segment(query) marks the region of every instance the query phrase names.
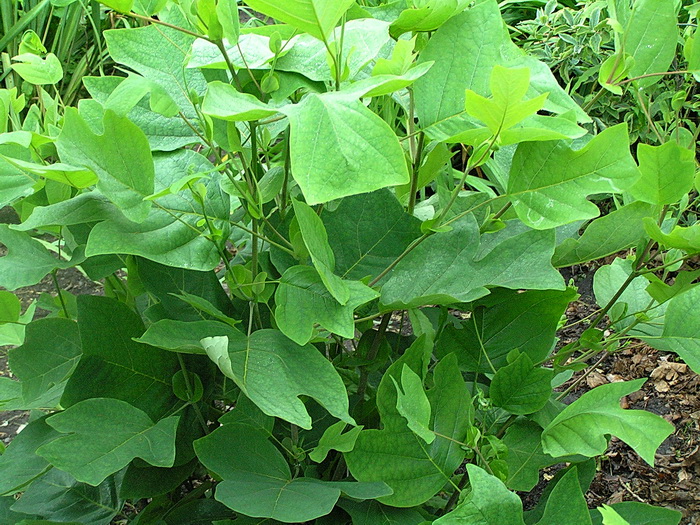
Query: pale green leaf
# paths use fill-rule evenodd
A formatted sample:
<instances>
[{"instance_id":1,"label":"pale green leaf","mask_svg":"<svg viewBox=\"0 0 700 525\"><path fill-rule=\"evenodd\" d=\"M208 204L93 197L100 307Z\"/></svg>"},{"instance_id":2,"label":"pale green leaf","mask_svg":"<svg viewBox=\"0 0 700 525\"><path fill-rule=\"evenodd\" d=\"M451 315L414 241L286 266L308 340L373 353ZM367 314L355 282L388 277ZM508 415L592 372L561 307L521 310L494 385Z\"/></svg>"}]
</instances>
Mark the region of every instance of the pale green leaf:
<instances>
[{"instance_id":1,"label":"pale green leaf","mask_svg":"<svg viewBox=\"0 0 700 525\"><path fill-rule=\"evenodd\" d=\"M527 354L521 353L513 362L497 370L491 382L489 394L494 405L504 409L512 414L523 415L538 411L545 405L552 393L551 381L553 376L553 370L534 366L532 361Z\"/></svg>"},{"instance_id":2,"label":"pale green leaf","mask_svg":"<svg viewBox=\"0 0 700 525\"><path fill-rule=\"evenodd\" d=\"M561 412L544 430L542 436L543 451L555 457L571 454L580 454L591 458L604 453L607 447L606 435L613 435L628 444L650 465L654 465L654 454L661 443L674 431L674 427L660 416L641 410L625 410L620 407L619 401L622 397L638 390L644 384L645 379L614 383L602 385L584 394Z\"/></svg>"},{"instance_id":3,"label":"pale green leaf","mask_svg":"<svg viewBox=\"0 0 700 525\"><path fill-rule=\"evenodd\" d=\"M44 59L37 55L30 53L25 53L12 58L13 62L10 67L26 81L31 84L40 85L52 85L58 83L63 77L63 69L60 61L54 53L48 53Z\"/></svg>"},{"instance_id":4,"label":"pale green leaf","mask_svg":"<svg viewBox=\"0 0 700 525\"><path fill-rule=\"evenodd\" d=\"M327 41L329 35L344 14L353 3L353 0L291 0L287 1L265 0L246 0L247 4L252 8L275 19L291 25L300 30L310 34L323 41Z\"/></svg>"},{"instance_id":5,"label":"pale green leaf","mask_svg":"<svg viewBox=\"0 0 700 525\"><path fill-rule=\"evenodd\" d=\"M217 18L222 28L223 36L231 46L238 42L240 31L240 17L238 9L238 4L237 0L218 0L216 7Z\"/></svg>"},{"instance_id":6,"label":"pale green leaf","mask_svg":"<svg viewBox=\"0 0 700 525\"><path fill-rule=\"evenodd\" d=\"M630 193L635 199L659 205L670 204L677 202L692 189L695 172L694 152L681 146L674 140L657 147L641 144L637 147L637 155L641 176L637 182L629 189Z\"/></svg>"},{"instance_id":7,"label":"pale green leaf","mask_svg":"<svg viewBox=\"0 0 700 525\"><path fill-rule=\"evenodd\" d=\"M292 173L308 204L316 204L351 195L373 191L381 188L409 183L409 178L403 151L396 135L385 121L356 100L349 100L341 94L330 93L322 95L309 94L300 103L282 109L289 118L291 127L291 153Z\"/></svg>"},{"instance_id":8,"label":"pale green leaf","mask_svg":"<svg viewBox=\"0 0 700 525\"><path fill-rule=\"evenodd\" d=\"M130 12L134 4L134 0L100 0L100 2L109 8L122 13L126 13Z\"/></svg>"},{"instance_id":9,"label":"pale green leaf","mask_svg":"<svg viewBox=\"0 0 700 525\"><path fill-rule=\"evenodd\" d=\"M98 177L97 188L121 209L128 219L138 222L143 221L149 213L150 203L144 202L143 198L153 193L154 167L147 139L141 130L124 117L120 117L111 111L105 111L103 123L104 132L96 135L75 109L69 108L66 112L64 126L56 142L56 146L62 161L70 165L83 166L94 172Z\"/></svg>"},{"instance_id":10,"label":"pale green leaf","mask_svg":"<svg viewBox=\"0 0 700 525\"><path fill-rule=\"evenodd\" d=\"M379 296L377 292L358 281L346 281L345 283L349 291L348 303L342 305L330 295L317 271L313 267L305 266L294 266L285 271L275 293L275 319L280 330L288 337L298 344L306 344L312 338L314 325L317 324L329 331L347 339L353 339L355 331L353 313L357 307Z\"/></svg>"},{"instance_id":11,"label":"pale green leaf","mask_svg":"<svg viewBox=\"0 0 700 525\"><path fill-rule=\"evenodd\" d=\"M162 319L150 325L144 334L134 340L148 345L179 353L206 354L201 342L205 337L223 336L231 333L231 327L218 321L209 320L193 321L181 321L169 319Z\"/></svg>"},{"instance_id":12,"label":"pale green leaf","mask_svg":"<svg viewBox=\"0 0 700 525\"><path fill-rule=\"evenodd\" d=\"M409 8L402 10L397 19L392 23L391 28L392 35L397 37L404 33L411 31L420 32L433 31L437 29L453 16L458 14L470 5L470 0L429 0L426 2L416 2L414 9L409 4Z\"/></svg>"},{"instance_id":13,"label":"pale green leaf","mask_svg":"<svg viewBox=\"0 0 700 525\"><path fill-rule=\"evenodd\" d=\"M203 113L218 118L229 121L242 121L257 120L277 114L277 110L260 101L252 95L239 92L231 85L218 81L210 83L203 101L201 109Z\"/></svg>"},{"instance_id":14,"label":"pale green leaf","mask_svg":"<svg viewBox=\"0 0 700 525\"><path fill-rule=\"evenodd\" d=\"M175 457L175 433L180 416L172 416L161 420L154 424L148 415L128 403L116 399L92 398L83 401L47 418L47 422L51 427L65 435L38 448L37 453L58 468L69 473L79 481L95 486L100 484L111 474L120 470L137 457L155 466L172 467Z\"/></svg>"},{"instance_id":15,"label":"pale green leaf","mask_svg":"<svg viewBox=\"0 0 700 525\"><path fill-rule=\"evenodd\" d=\"M613 508L604 504L597 509L601 516L603 525L630 525L630 523L619 515Z\"/></svg>"},{"instance_id":16,"label":"pale green leaf","mask_svg":"<svg viewBox=\"0 0 700 525\"><path fill-rule=\"evenodd\" d=\"M550 261L554 248L553 231L532 230L511 220L506 228L494 233L479 235L479 227L474 216L470 214L452 224L452 231L434 234L409 253L391 272L382 288L381 302L384 309L399 309L430 304L448 304L471 301L488 294L488 287L500 286L509 288L554 289L564 289L563 280L551 265Z\"/></svg>"},{"instance_id":17,"label":"pale green leaf","mask_svg":"<svg viewBox=\"0 0 700 525\"><path fill-rule=\"evenodd\" d=\"M435 439L435 435L429 428L431 413L430 403L423 388L423 380L406 364L404 364L401 373L401 387L393 377L391 377L397 391L397 401L396 408L398 412L406 421L408 428L428 444L431 444Z\"/></svg>"},{"instance_id":18,"label":"pale green leaf","mask_svg":"<svg viewBox=\"0 0 700 525\"><path fill-rule=\"evenodd\" d=\"M648 235L654 240L668 248L674 248L682 250L691 255L700 251L700 224L695 224L687 227L675 225L669 233L664 233L653 218L647 217L643 219L644 227Z\"/></svg>"},{"instance_id":19,"label":"pale green leaf","mask_svg":"<svg viewBox=\"0 0 700 525\"><path fill-rule=\"evenodd\" d=\"M467 464L466 468L469 475L471 490L462 503L457 506L453 511L433 522L436 525L520 525L524 525L522 503L516 494L508 490L500 480L473 464Z\"/></svg>"},{"instance_id":20,"label":"pale green leaf","mask_svg":"<svg viewBox=\"0 0 700 525\"><path fill-rule=\"evenodd\" d=\"M533 228L548 229L578 220L594 218L600 214L598 207L585 198L592 194L626 191L639 178L639 172L629 150L629 140L626 124L609 127L580 149L572 149L568 141L544 142L531 142L520 144L514 156L508 183L508 191L515 210L522 221Z\"/></svg>"},{"instance_id":21,"label":"pale green leaf","mask_svg":"<svg viewBox=\"0 0 700 525\"><path fill-rule=\"evenodd\" d=\"M348 432L342 433L347 425L344 421L339 421L326 429L320 439L317 446L309 453L309 458L313 461L319 463L323 462L331 450L336 450L342 452L349 452L353 449L358 436L363 427L361 426L351 428Z\"/></svg>"},{"instance_id":22,"label":"pale green leaf","mask_svg":"<svg viewBox=\"0 0 700 525\"><path fill-rule=\"evenodd\" d=\"M302 395L312 397L334 416L350 424L355 423L348 413L348 402L346 390L342 380L331 363L311 345L299 346L277 330L265 329L254 332L248 338L242 334L206 338L201 342L207 353L225 375L234 380L241 390L265 413L271 416L278 417L307 429L311 428L312 421L303 403L298 396Z\"/></svg>"},{"instance_id":23,"label":"pale green leaf","mask_svg":"<svg viewBox=\"0 0 700 525\"><path fill-rule=\"evenodd\" d=\"M46 165L23 161L18 159L2 156L5 161L25 172L59 182L70 185L76 188L81 189L91 186L98 182L98 178L91 170L77 167L61 163L57 163Z\"/></svg>"},{"instance_id":24,"label":"pale green leaf","mask_svg":"<svg viewBox=\"0 0 700 525\"><path fill-rule=\"evenodd\" d=\"M16 323L19 319L21 312L21 305L17 296L8 291L0 290L0 324L9 323Z\"/></svg>"},{"instance_id":25,"label":"pale green leaf","mask_svg":"<svg viewBox=\"0 0 700 525\"><path fill-rule=\"evenodd\" d=\"M645 503L633 501L625 501L610 506L617 514L634 525L678 525L683 515L680 511L668 508L656 507ZM593 525L602 525L603 523L599 508L592 511Z\"/></svg>"}]
</instances>

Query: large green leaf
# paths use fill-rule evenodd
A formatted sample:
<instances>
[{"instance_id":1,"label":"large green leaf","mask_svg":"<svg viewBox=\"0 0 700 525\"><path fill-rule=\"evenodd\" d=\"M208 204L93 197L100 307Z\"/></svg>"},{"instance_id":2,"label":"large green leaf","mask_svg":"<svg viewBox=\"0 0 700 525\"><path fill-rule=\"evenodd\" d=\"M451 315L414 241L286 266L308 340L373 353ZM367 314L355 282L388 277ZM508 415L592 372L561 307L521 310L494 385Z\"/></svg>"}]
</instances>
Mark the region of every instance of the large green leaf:
<instances>
[{"instance_id":1,"label":"large green leaf","mask_svg":"<svg viewBox=\"0 0 700 525\"><path fill-rule=\"evenodd\" d=\"M668 508L657 507L641 502L626 501L611 505L612 509L625 520L634 525L678 525L683 516L680 511ZM602 518L598 509L591 511L593 525L603 525Z\"/></svg>"},{"instance_id":2,"label":"large green leaf","mask_svg":"<svg viewBox=\"0 0 700 525\"><path fill-rule=\"evenodd\" d=\"M206 354L200 340L207 337L228 335L232 330L231 326L217 321L204 320L198 321L181 321L169 319L162 319L149 326L145 333L135 341L149 345L180 353Z\"/></svg>"},{"instance_id":3,"label":"large green leaf","mask_svg":"<svg viewBox=\"0 0 700 525\"><path fill-rule=\"evenodd\" d=\"M675 297L669 301L664 320L663 332L659 338L651 337L644 339L647 343L659 349L677 353L696 373L700 373L700 320L693 314L700 306L700 287L696 285L690 290Z\"/></svg>"},{"instance_id":4,"label":"large green leaf","mask_svg":"<svg viewBox=\"0 0 700 525\"><path fill-rule=\"evenodd\" d=\"M141 28L109 30L103 34L111 57L117 62L128 67L161 86L176 103L182 112L188 119L196 121L198 116L188 95L193 90L202 96L206 88L206 80L199 70L185 67L191 46L195 38L183 32L159 25L149 25ZM180 27L188 27L188 22L175 9L159 13L160 19Z\"/></svg>"},{"instance_id":5,"label":"large green leaf","mask_svg":"<svg viewBox=\"0 0 700 525\"><path fill-rule=\"evenodd\" d=\"M125 254L138 255L166 265L202 271L214 269L220 263L220 253L213 241L209 239L206 225L200 226L204 210L186 186L183 191L156 199L146 218L138 223L117 216L97 224L91 231L86 248L87 256L109 254ZM155 155L155 193L166 190L173 184L193 174L203 174L213 171L213 165L203 156L191 150L183 150ZM230 229L228 222L229 212L228 195L220 188L220 176L216 174L203 181L206 188L205 207L207 216L214 227L220 229L223 237L227 237Z\"/></svg>"},{"instance_id":6,"label":"large green leaf","mask_svg":"<svg viewBox=\"0 0 700 525\"><path fill-rule=\"evenodd\" d=\"M62 162L77 166L85 166L94 172L99 178L97 186L102 193L119 207L129 219L139 222L144 220L149 213L150 204L142 199L153 192L154 168L149 146L146 138L142 131L125 117L121 117L108 109L104 114L103 133L96 135L74 108L67 108L63 129L56 142L56 146Z\"/></svg>"},{"instance_id":7,"label":"large green leaf","mask_svg":"<svg viewBox=\"0 0 700 525\"><path fill-rule=\"evenodd\" d=\"M13 230L7 224L0 224L0 243L6 247L7 254L0 258L0 286L8 290L15 290L22 287L34 285L55 269L66 268L73 266L81 261L66 261L53 257L47 249L39 242L26 233ZM77 258L81 259L79 254L75 254Z\"/></svg>"},{"instance_id":8,"label":"large green leaf","mask_svg":"<svg viewBox=\"0 0 700 525\"><path fill-rule=\"evenodd\" d=\"M93 191L79 194L70 199L46 206L38 206L33 209L31 214L20 224L12 226L13 230L28 231L38 228L49 226L68 226L96 222L112 218L118 219L122 215L118 208L97 191Z\"/></svg>"},{"instance_id":9,"label":"large green leaf","mask_svg":"<svg viewBox=\"0 0 700 525\"><path fill-rule=\"evenodd\" d=\"M514 493L508 490L499 479L473 464L466 464L472 491L466 496L464 501L451 512L435 521L433 525L459 525L463 524L486 525L524 525L522 503L519 497Z\"/></svg>"},{"instance_id":10,"label":"large green leaf","mask_svg":"<svg viewBox=\"0 0 700 525\"><path fill-rule=\"evenodd\" d=\"M180 116L166 117L151 110L147 101L143 99L126 114L130 121L137 125L145 134L152 150L171 151L192 143L201 141L193 129ZM113 91L124 81L123 77L111 76L107 77L83 77L83 83L93 99L104 105ZM189 122L196 127L198 122Z\"/></svg>"},{"instance_id":11,"label":"large green leaf","mask_svg":"<svg viewBox=\"0 0 700 525\"><path fill-rule=\"evenodd\" d=\"M620 124L606 129L580 149L572 149L569 141L531 142L520 144L514 156L508 183L508 193L519 218L529 226L539 229L551 228L579 220L593 218L600 214L598 207L586 198L592 194L624 191L637 181L639 172L629 150L629 140L626 124Z\"/></svg>"},{"instance_id":12,"label":"large green leaf","mask_svg":"<svg viewBox=\"0 0 700 525\"><path fill-rule=\"evenodd\" d=\"M548 497L542 518L537 523L537 525L558 525L565 523L568 525L591 525L591 520L586 500L582 492L582 488L579 482L577 468L572 468L561 477Z\"/></svg>"},{"instance_id":13,"label":"large green leaf","mask_svg":"<svg viewBox=\"0 0 700 525\"><path fill-rule=\"evenodd\" d=\"M419 525L425 523L424 517L415 509L401 509L393 507L385 506L376 501L371 501L359 502L347 499L341 499L338 505L351 516L353 525Z\"/></svg>"},{"instance_id":14,"label":"large green leaf","mask_svg":"<svg viewBox=\"0 0 700 525\"><path fill-rule=\"evenodd\" d=\"M558 267L565 267L598 259L635 245L644 235L644 227L642 219L654 215L655 206L639 201L635 201L601 217L591 222L580 237L566 239L556 248L553 259L553 266Z\"/></svg>"},{"instance_id":15,"label":"large green leaf","mask_svg":"<svg viewBox=\"0 0 700 525\"><path fill-rule=\"evenodd\" d=\"M323 41L327 41L329 35L343 15L353 4L353 0L293 0L289 1L263 0L246 0L247 4L254 9L275 19L291 25L300 30L310 34Z\"/></svg>"},{"instance_id":16,"label":"large green leaf","mask_svg":"<svg viewBox=\"0 0 700 525\"><path fill-rule=\"evenodd\" d=\"M335 266L335 258L328 241L328 236L322 221L311 207L300 201L294 200L293 205L296 219L303 238L304 243L321 280L334 299L342 305L346 304L350 296L350 291L346 282L334 274Z\"/></svg>"},{"instance_id":17,"label":"large green leaf","mask_svg":"<svg viewBox=\"0 0 700 525\"><path fill-rule=\"evenodd\" d=\"M59 436L55 430L46 424L45 416L29 423L20 433L15 436L5 451L0 457L0 496L10 495L25 490L27 485L50 469L51 465L42 457L36 454L36 449L42 445L49 442Z\"/></svg>"},{"instance_id":18,"label":"large green leaf","mask_svg":"<svg viewBox=\"0 0 700 525\"><path fill-rule=\"evenodd\" d=\"M377 191L344 198L333 212L324 211L321 217L326 228L335 257L336 270L343 278L360 279L368 276L375 277L400 255L411 242L420 236L420 220L406 213L400 203L389 190L384 189Z\"/></svg>"},{"instance_id":19,"label":"large green leaf","mask_svg":"<svg viewBox=\"0 0 700 525\"><path fill-rule=\"evenodd\" d=\"M516 289L564 289L563 280L551 265L550 261L554 250L554 235L552 230L546 231L532 230L514 221L509 222L506 228L494 233L479 235L479 227L474 216L470 214L452 224L451 231L434 234L412 251L392 270L382 289L381 303L385 309L399 309L431 304L448 304L471 301L488 294L488 287L500 286Z\"/></svg>"},{"instance_id":20,"label":"large green leaf","mask_svg":"<svg viewBox=\"0 0 700 525\"><path fill-rule=\"evenodd\" d=\"M39 447L36 452L56 467L69 473L79 481L95 486L99 485L110 475L122 469L137 457L155 466L171 467L175 459L175 433L180 416L171 416L155 423L142 411L123 401L106 398L92 398L80 402L63 411L49 417L46 421L51 427L65 435Z\"/></svg>"},{"instance_id":21,"label":"large green leaf","mask_svg":"<svg viewBox=\"0 0 700 525\"><path fill-rule=\"evenodd\" d=\"M113 517L119 513L125 502L117 495L121 481L121 475L116 475L107 479L98 486L94 487L77 481L69 474L56 469L52 470L32 484L17 502L12 506L12 510L33 515L39 515L52 523L67 523L72 524L79 523L89 525L109 525Z\"/></svg>"},{"instance_id":22,"label":"large green leaf","mask_svg":"<svg viewBox=\"0 0 700 525\"><path fill-rule=\"evenodd\" d=\"M324 482L314 478L299 478L293 479L287 462L274 445L268 440L266 435L247 425L239 424L228 424L221 427L208 436L195 441L196 453L204 465L224 480L216 488L215 498L236 511L247 516L270 518L290 523L304 522L330 513L342 492L358 499L370 499L390 493L384 483L352 483ZM221 454L221 450L233 450L241 452L236 454Z\"/></svg>"},{"instance_id":23,"label":"large green leaf","mask_svg":"<svg viewBox=\"0 0 700 525\"><path fill-rule=\"evenodd\" d=\"M489 394L494 405L514 414L523 415L535 412L543 408L552 393L551 383L553 375L553 370L533 366L533 362L527 354L521 353L513 362L497 370L491 382Z\"/></svg>"},{"instance_id":24,"label":"large green leaf","mask_svg":"<svg viewBox=\"0 0 700 525\"><path fill-rule=\"evenodd\" d=\"M430 431L429 427L431 412L431 408L430 403L425 393L422 379L406 364L404 364L401 373L401 379L400 384L392 377L394 383L397 390L397 401L396 408L399 413L406 421L407 426L417 435L428 444L432 443L436 436Z\"/></svg>"},{"instance_id":25,"label":"large green leaf","mask_svg":"<svg viewBox=\"0 0 700 525\"><path fill-rule=\"evenodd\" d=\"M64 407L69 407L81 401L96 397L120 399L143 411L154 420L163 416L177 401L172 391L172 376L180 368L176 356L170 352L138 343L131 339L142 335L144 327L140 318L124 304L109 298L85 295L78 297L78 318L83 354L65 389L61 402Z\"/></svg>"},{"instance_id":26,"label":"large green leaf","mask_svg":"<svg viewBox=\"0 0 700 525\"><path fill-rule=\"evenodd\" d=\"M660 205L676 203L692 189L695 172L694 152L681 146L673 140L657 147L641 144L637 147L637 155L641 177L630 189L631 195L637 199L642 201Z\"/></svg>"},{"instance_id":27,"label":"large green leaf","mask_svg":"<svg viewBox=\"0 0 700 525\"><path fill-rule=\"evenodd\" d=\"M543 451L555 457L571 454L579 454L590 457L604 453L607 447L606 434L614 435L632 447L648 464L653 465L655 452L659 445L674 431L674 427L661 417L642 410L625 410L620 407L619 401L622 397L638 390L645 383L644 379L606 384L585 393L578 399L568 406L544 429L542 436Z\"/></svg>"},{"instance_id":28,"label":"large green leaf","mask_svg":"<svg viewBox=\"0 0 700 525\"><path fill-rule=\"evenodd\" d=\"M241 390L267 415L278 417L307 429L311 429L312 421L299 396L305 395L313 398L334 416L351 424L355 424L348 412L348 402L346 390L342 380L331 363L311 345L299 346L277 330L265 329L254 332L248 337L232 333L227 336L208 337L202 341L205 351L226 376L234 380Z\"/></svg>"},{"instance_id":29,"label":"large green leaf","mask_svg":"<svg viewBox=\"0 0 700 525\"><path fill-rule=\"evenodd\" d=\"M239 121L257 120L277 114L277 110L262 102L252 95L238 91L231 85L218 81L209 83L207 92L202 103L202 113L228 121Z\"/></svg>"},{"instance_id":30,"label":"large green leaf","mask_svg":"<svg viewBox=\"0 0 700 525\"><path fill-rule=\"evenodd\" d=\"M355 332L353 315L355 308L378 297L378 293L359 281L345 281L350 294L347 303L342 305L328 292L318 272L311 266L295 266L285 271L275 293L275 319L280 330L297 344L304 345L312 339L314 326L318 324L322 327L347 339L353 339Z\"/></svg>"},{"instance_id":31,"label":"large green leaf","mask_svg":"<svg viewBox=\"0 0 700 525\"><path fill-rule=\"evenodd\" d=\"M700 252L700 224L696 223L689 227L685 227L676 225L670 232L666 233L660 228L654 219L648 217L643 220L645 230L651 238L666 247L679 249L691 254Z\"/></svg>"},{"instance_id":32,"label":"large green leaf","mask_svg":"<svg viewBox=\"0 0 700 525\"><path fill-rule=\"evenodd\" d=\"M299 104L287 106L281 110L289 117L291 128L291 152L292 174L301 189L308 204L318 204L343 197L408 183L409 177L403 151L396 135L386 122L353 97L349 98L341 93L331 93L322 95L309 94Z\"/></svg>"},{"instance_id":33,"label":"large green leaf","mask_svg":"<svg viewBox=\"0 0 700 525\"><path fill-rule=\"evenodd\" d=\"M678 37L677 3L670 1L648 0L637 0L634 5L628 26L624 33L624 50L635 59L629 74L632 77L667 71L675 56ZM663 76L655 76L637 80L638 86L647 87L661 80Z\"/></svg>"},{"instance_id":34,"label":"large green leaf","mask_svg":"<svg viewBox=\"0 0 700 525\"><path fill-rule=\"evenodd\" d=\"M23 401L30 403L50 393L51 397L55 399L57 405L65 387L65 382L76 365L82 353L77 323L68 319L56 318L45 318L30 323L26 328L24 345L9 351L9 363L14 375L21 380Z\"/></svg>"},{"instance_id":35,"label":"large green leaf","mask_svg":"<svg viewBox=\"0 0 700 525\"><path fill-rule=\"evenodd\" d=\"M17 199L32 194L34 185L36 184L35 178L0 157L0 206L5 206L12 203ZM4 152L4 149L0 148L0 152Z\"/></svg>"},{"instance_id":36,"label":"large green leaf","mask_svg":"<svg viewBox=\"0 0 700 525\"><path fill-rule=\"evenodd\" d=\"M385 481L393 490L395 494L377 499L382 503L399 507L410 507L425 502L450 482L453 472L462 462L465 453L458 443L464 440L473 417L473 409L466 385L458 369L455 356L447 356L434 369L434 387L427 392L431 410L431 428L437 436L431 444L427 444L411 430L397 409L398 396L394 381L399 381L405 364L415 373L423 377L426 358L431 347L425 345L422 337L384 373L377 395L377 404L383 426L382 430L363 430L358 437L353 450L344 455L352 476L361 481Z\"/></svg>"}]
</instances>

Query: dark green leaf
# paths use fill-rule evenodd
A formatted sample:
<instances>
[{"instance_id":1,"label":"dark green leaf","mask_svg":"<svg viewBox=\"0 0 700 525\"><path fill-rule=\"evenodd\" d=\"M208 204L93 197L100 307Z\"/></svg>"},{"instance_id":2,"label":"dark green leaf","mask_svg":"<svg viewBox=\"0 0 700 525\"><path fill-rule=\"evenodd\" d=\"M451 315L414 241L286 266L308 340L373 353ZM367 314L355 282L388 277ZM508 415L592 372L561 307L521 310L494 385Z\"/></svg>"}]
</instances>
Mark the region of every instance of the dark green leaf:
<instances>
[{"instance_id":1,"label":"dark green leaf","mask_svg":"<svg viewBox=\"0 0 700 525\"><path fill-rule=\"evenodd\" d=\"M499 369L492 380L489 392L492 401L494 405L502 408L513 414L524 415L538 411L545 405L552 393L552 387L551 383L553 376L553 370L533 366L533 362L527 354L521 353L513 362Z\"/></svg>"},{"instance_id":2,"label":"dark green leaf","mask_svg":"<svg viewBox=\"0 0 700 525\"><path fill-rule=\"evenodd\" d=\"M55 430L46 424L45 416L29 423L12 441L0 458L0 495L10 495L25 489L28 484L51 468L50 464L43 458L36 454L36 449L42 445L49 442L59 436Z\"/></svg>"}]
</instances>

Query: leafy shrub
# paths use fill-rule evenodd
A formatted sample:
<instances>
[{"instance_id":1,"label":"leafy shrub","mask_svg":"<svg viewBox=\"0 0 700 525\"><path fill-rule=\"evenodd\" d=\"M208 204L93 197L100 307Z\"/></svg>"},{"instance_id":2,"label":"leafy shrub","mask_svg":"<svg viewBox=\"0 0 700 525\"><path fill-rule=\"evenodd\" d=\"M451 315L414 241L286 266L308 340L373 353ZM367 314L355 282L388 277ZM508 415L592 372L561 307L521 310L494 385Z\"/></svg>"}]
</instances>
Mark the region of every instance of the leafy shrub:
<instances>
[{"instance_id":1,"label":"leafy shrub","mask_svg":"<svg viewBox=\"0 0 700 525\"><path fill-rule=\"evenodd\" d=\"M563 36L556 49L529 55L512 41L495 0L373 3L248 0L243 28L236 1L159 2L105 1L106 6L145 25L104 32L106 48L127 75L84 78L90 97L65 108L56 94L38 87L36 105L9 89L0 91L0 204L14 206L21 224L0 224L0 286L13 292L73 266L105 285L105 296L77 296L60 289L53 315L34 320L11 292L0 293L3 342L22 342L9 352L10 367L19 380L0 380L0 409L37 411L0 458L0 514L4 522L153 523L397 523L562 524L680 522L679 512L634 502L588 510L584 496L611 435L623 440L649 465L673 426L650 412L622 409L618 400L642 387L643 380L602 385L564 406L561 385L596 360L629 346L632 337L677 355L700 372L700 320L692 314L700 300L691 258L700 251L694 152L696 129L687 130L682 101L670 126L658 126L644 97L655 96L677 57L679 2L607 1L608 30L585 52ZM556 334L568 305L579 297L556 269L611 256L624 253L596 271L594 289L599 307L578 341L559 347ZM653 136L642 132L633 157L626 115L593 119L578 103L590 88L617 98L633 90ZM535 507L525 512L517 492L532 491L545 467L562 465ZM586 39L604 23L586 7L560 16ZM685 59L693 72L698 60L693 31L685 34ZM32 70L14 69L29 84L46 67L37 54ZM539 57L556 63L558 78L577 83L572 95ZM594 50L606 48L612 54L601 64L594 64ZM519 23L520 33L538 34L537 22ZM554 15L552 1L541 12Z\"/></svg>"}]
</instances>

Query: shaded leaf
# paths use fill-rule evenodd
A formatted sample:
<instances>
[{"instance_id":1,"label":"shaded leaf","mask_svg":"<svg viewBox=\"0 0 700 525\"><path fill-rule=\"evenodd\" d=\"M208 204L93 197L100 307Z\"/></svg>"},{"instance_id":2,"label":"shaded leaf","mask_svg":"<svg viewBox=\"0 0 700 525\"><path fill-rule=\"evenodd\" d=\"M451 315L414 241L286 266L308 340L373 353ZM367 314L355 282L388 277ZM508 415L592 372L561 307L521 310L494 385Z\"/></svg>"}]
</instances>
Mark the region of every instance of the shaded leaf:
<instances>
[{"instance_id":1,"label":"shaded leaf","mask_svg":"<svg viewBox=\"0 0 700 525\"><path fill-rule=\"evenodd\" d=\"M504 409L513 414L522 415L533 413L541 409L546 403L552 393L551 381L553 376L553 370L534 366L532 361L527 354L521 353L513 362L499 369L495 374L490 385L489 394L494 405Z\"/></svg>"},{"instance_id":2,"label":"shaded leaf","mask_svg":"<svg viewBox=\"0 0 700 525\"><path fill-rule=\"evenodd\" d=\"M0 455L0 495L5 496L24 490L29 483L52 468L48 461L36 454L36 449L42 445L51 441L60 435L55 430L46 424L46 417L42 417L36 420L29 422L25 428L13 438L4 453Z\"/></svg>"}]
</instances>

